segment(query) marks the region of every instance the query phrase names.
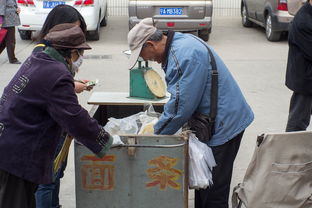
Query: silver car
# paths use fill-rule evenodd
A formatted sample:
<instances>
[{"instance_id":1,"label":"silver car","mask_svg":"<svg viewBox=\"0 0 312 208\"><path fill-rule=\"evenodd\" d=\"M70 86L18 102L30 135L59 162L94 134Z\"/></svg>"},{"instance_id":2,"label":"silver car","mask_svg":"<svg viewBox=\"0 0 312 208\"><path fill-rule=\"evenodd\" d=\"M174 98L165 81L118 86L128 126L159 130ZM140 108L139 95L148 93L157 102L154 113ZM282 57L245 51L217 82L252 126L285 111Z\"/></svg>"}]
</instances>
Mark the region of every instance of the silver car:
<instances>
[{"instance_id":1,"label":"silver car","mask_svg":"<svg viewBox=\"0 0 312 208\"><path fill-rule=\"evenodd\" d=\"M198 31L198 36L204 40L204 41L208 41L211 32L212 14L212 0L143 0L129 0L129 29L146 17L152 17L157 20L156 27L161 30L188 31Z\"/></svg>"},{"instance_id":2,"label":"silver car","mask_svg":"<svg viewBox=\"0 0 312 208\"><path fill-rule=\"evenodd\" d=\"M296 13L300 8L307 0L241 0L241 9L242 23L244 27L251 27L254 23L261 26L265 28L266 37L270 41L279 41L281 36L282 32L288 31L289 24L293 18Z\"/></svg>"}]
</instances>

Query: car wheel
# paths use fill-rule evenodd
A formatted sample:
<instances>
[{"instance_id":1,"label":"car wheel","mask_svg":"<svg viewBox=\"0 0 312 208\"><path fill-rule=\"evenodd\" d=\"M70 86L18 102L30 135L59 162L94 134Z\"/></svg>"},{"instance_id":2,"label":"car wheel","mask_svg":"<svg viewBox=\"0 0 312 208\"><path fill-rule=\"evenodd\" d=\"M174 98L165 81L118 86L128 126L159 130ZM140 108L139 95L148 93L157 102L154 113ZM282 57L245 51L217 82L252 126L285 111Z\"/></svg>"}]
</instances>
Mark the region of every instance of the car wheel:
<instances>
[{"instance_id":1,"label":"car wheel","mask_svg":"<svg viewBox=\"0 0 312 208\"><path fill-rule=\"evenodd\" d=\"M210 39L209 38L210 34L208 29L203 29L198 31L198 36L203 40L206 42Z\"/></svg>"},{"instance_id":2,"label":"car wheel","mask_svg":"<svg viewBox=\"0 0 312 208\"><path fill-rule=\"evenodd\" d=\"M245 27L251 27L253 24L248 18L247 10L245 5L243 3L241 10L242 21L242 25Z\"/></svg>"},{"instance_id":3,"label":"car wheel","mask_svg":"<svg viewBox=\"0 0 312 208\"><path fill-rule=\"evenodd\" d=\"M20 34L20 38L23 40L30 40L31 38L32 31L22 30L18 30L19 34Z\"/></svg>"},{"instance_id":4,"label":"car wheel","mask_svg":"<svg viewBox=\"0 0 312 208\"><path fill-rule=\"evenodd\" d=\"M99 40L100 36L100 25L98 22L97 29L93 31L89 31L87 34L87 39L90 40L96 41Z\"/></svg>"},{"instance_id":5,"label":"car wheel","mask_svg":"<svg viewBox=\"0 0 312 208\"><path fill-rule=\"evenodd\" d=\"M270 41L279 41L281 36L281 32L279 32L273 31L272 21L272 17L271 14L268 14L266 17L265 28L266 38Z\"/></svg>"}]
</instances>

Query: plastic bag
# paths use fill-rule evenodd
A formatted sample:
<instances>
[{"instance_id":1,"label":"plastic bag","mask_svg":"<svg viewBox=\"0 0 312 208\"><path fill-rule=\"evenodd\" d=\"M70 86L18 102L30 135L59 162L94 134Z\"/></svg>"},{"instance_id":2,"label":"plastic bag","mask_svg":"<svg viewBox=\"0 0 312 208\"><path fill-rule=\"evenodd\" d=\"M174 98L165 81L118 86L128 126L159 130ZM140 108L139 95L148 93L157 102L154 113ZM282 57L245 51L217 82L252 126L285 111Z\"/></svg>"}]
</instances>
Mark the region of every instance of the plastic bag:
<instances>
[{"instance_id":1,"label":"plastic bag","mask_svg":"<svg viewBox=\"0 0 312 208\"><path fill-rule=\"evenodd\" d=\"M131 134L137 134L140 132L141 128L146 126L148 124L152 123L156 123L158 120L159 113L155 112L154 108L153 108L152 104L145 104L145 108L146 110L144 112L140 112L131 116L120 119L113 118L109 118L107 123L104 127L105 131L112 135Z\"/></svg>"},{"instance_id":2,"label":"plastic bag","mask_svg":"<svg viewBox=\"0 0 312 208\"><path fill-rule=\"evenodd\" d=\"M138 120L139 116L139 114L134 114L132 116L120 119L113 118L109 118L107 123L104 127L105 131L112 135L129 134L137 134L139 128L137 123L136 120Z\"/></svg>"},{"instance_id":3,"label":"plastic bag","mask_svg":"<svg viewBox=\"0 0 312 208\"><path fill-rule=\"evenodd\" d=\"M190 134L189 137L189 186L190 188L199 189L205 189L209 186L213 184L212 177L212 170L216 165L216 164L211 148L206 144L199 141L195 134Z\"/></svg>"}]
</instances>

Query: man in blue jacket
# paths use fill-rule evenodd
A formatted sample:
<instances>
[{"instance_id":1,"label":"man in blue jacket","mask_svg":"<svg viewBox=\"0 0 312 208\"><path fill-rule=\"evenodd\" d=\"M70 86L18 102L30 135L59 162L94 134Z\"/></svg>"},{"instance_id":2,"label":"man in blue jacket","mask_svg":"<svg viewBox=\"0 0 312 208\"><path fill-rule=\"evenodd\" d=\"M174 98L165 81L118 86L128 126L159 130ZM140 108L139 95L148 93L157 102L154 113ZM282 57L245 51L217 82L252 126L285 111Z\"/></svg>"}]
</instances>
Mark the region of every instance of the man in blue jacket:
<instances>
[{"instance_id":1,"label":"man in blue jacket","mask_svg":"<svg viewBox=\"0 0 312 208\"><path fill-rule=\"evenodd\" d=\"M179 130L192 116L195 112L209 115L210 111L211 73L211 68L210 59L206 43L195 36L171 31L165 36L153 26L153 20L147 17L134 27L128 34L128 41L131 52L129 68L133 68L139 56L146 60L155 61L161 64L166 76L167 90L171 94L170 99L164 106L164 110L158 122L154 127L156 134L163 134L168 135L173 134ZM228 200L234 160L238 151L244 131L254 119L253 113L233 77L219 56L209 46L216 61L217 69L219 74L218 83L218 100L216 121L214 127L214 134L207 144L212 148L217 165L213 170L213 186L209 188L195 191L195 208L228 208Z\"/></svg>"},{"instance_id":2,"label":"man in blue jacket","mask_svg":"<svg viewBox=\"0 0 312 208\"><path fill-rule=\"evenodd\" d=\"M103 157L110 147L113 139L96 120L90 117L87 111L80 106L75 91L71 55L73 50L79 50L90 49L86 42L84 34L79 26L72 24L61 24L52 28L45 38L49 43L44 51L32 54L23 64L4 90L0 102L0 208L35 208L35 192L38 184L48 184L52 182L53 170L53 163L63 129L87 147L99 157Z\"/></svg>"}]
</instances>

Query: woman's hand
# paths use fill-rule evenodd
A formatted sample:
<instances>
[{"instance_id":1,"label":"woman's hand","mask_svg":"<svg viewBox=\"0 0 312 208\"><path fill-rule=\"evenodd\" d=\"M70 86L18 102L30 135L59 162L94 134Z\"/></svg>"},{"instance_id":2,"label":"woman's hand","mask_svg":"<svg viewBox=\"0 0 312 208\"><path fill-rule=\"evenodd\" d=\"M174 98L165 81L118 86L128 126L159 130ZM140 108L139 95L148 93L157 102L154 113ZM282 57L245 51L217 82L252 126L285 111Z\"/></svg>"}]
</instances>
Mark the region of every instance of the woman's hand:
<instances>
[{"instance_id":1,"label":"woman's hand","mask_svg":"<svg viewBox=\"0 0 312 208\"><path fill-rule=\"evenodd\" d=\"M89 81L87 80L81 80L73 82L75 83L75 91L76 93L80 93L87 89L86 81L87 82Z\"/></svg>"},{"instance_id":2,"label":"woman's hand","mask_svg":"<svg viewBox=\"0 0 312 208\"><path fill-rule=\"evenodd\" d=\"M76 93L80 93L84 91L84 90L89 91L93 89L93 86L87 86L87 84L86 83L90 81L88 80L76 80L75 83L75 91Z\"/></svg>"}]
</instances>

